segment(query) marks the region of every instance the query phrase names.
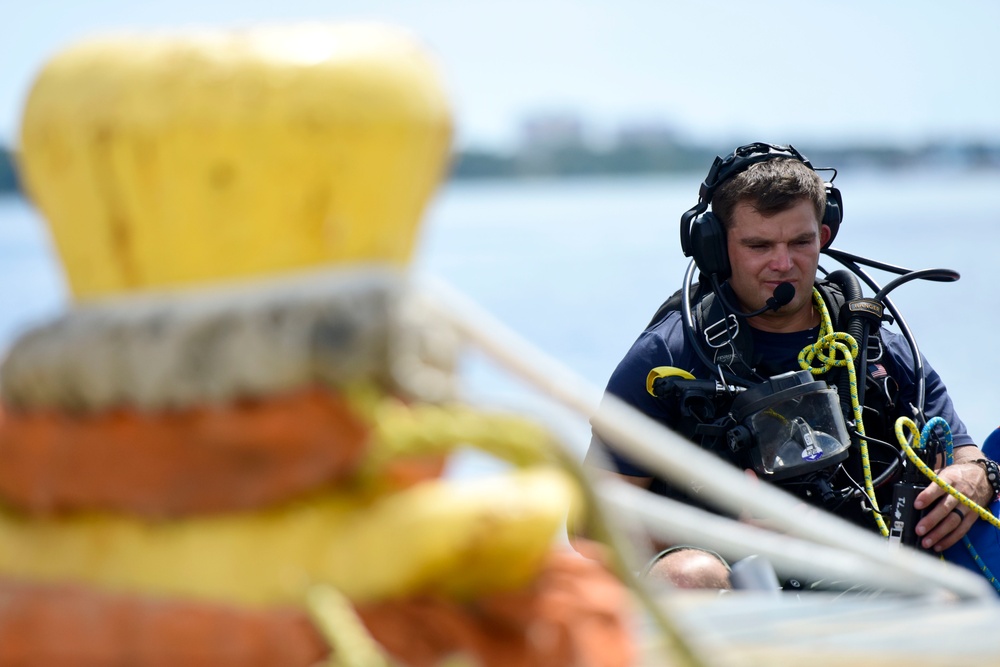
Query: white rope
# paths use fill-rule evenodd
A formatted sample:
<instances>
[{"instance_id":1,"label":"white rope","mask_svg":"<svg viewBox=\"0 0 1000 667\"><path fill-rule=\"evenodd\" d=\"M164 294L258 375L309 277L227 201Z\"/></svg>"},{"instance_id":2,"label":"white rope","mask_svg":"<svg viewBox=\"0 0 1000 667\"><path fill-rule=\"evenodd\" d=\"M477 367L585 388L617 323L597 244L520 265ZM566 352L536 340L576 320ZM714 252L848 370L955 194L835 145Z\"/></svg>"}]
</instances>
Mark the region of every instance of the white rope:
<instances>
[{"instance_id":1,"label":"white rope","mask_svg":"<svg viewBox=\"0 0 1000 667\"><path fill-rule=\"evenodd\" d=\"M922 595L928 592L927 583L907 569L874 561L855 553L810 542L728 519L674 500L660 496L614 478L608 478L597 483L597 494L616 512L624 513L639 520L653 536L670 543L686 543L703 545L733 560L752 553L765 558L781 575L820 580L846 582L875 589ZM920 573L923 578L933 577L932 568L941 569L941 563L925 557L929 564L927 573ZM943 579L937 583L946 588L950 582Z\"/></svg>"}]
</instances>

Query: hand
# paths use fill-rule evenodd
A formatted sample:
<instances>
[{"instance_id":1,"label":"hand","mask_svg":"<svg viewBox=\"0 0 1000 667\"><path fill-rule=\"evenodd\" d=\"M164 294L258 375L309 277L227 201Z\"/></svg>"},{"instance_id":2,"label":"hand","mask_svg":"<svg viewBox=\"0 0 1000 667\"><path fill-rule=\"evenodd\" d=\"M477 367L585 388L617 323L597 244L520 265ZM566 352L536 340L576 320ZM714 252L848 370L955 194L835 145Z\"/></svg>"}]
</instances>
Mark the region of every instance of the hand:
<instances>
[{"instance_id":1,"label":"hand","mask_svg":"<svg viewBox=\"0 0 1000 667\"><path fill-rule=\"evenodd\" d=\"M926 549L931 549L935 552L941 552L958 542L969 530L978 518L978 514L971 509L963 505L933 481L914 499L914 508L918 510L930 508L924 517L917 523L916 532L921 538L921 546ZM992 491L982 468L973 463L959 462L946 467L938 472L939 476L964 495L977 502L989 497Z\"/></svg>"}]
</instances>

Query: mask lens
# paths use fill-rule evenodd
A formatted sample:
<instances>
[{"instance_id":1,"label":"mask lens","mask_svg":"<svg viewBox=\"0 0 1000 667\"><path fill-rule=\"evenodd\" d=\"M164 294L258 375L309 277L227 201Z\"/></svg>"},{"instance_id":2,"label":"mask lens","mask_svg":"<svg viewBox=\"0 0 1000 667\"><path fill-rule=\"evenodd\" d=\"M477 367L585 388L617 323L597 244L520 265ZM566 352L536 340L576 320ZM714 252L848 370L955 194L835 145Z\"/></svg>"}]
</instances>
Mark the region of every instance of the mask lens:
<instances>
[{"instance_id":1,"label":"mask lens","mask_svg":"<svg viewBox=\"0 0 1000 667\"><path fill-rule=\"evenodd\" d=\"M846 458L850 440L841 412L836 392L827 387L778 401L752 414L747 422L757 447L754 468L760 473L774 480L779 480L829 466Z\"/></svg>"}]
</instances>

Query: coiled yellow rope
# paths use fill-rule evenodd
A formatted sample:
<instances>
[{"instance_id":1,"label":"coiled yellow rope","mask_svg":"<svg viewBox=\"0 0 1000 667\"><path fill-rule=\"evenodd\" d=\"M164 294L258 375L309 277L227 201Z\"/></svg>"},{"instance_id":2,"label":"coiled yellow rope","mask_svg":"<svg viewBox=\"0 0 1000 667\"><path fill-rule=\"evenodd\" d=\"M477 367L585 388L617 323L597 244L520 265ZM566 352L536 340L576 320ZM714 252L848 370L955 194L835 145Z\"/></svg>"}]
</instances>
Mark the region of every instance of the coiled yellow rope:
<instances>
[{"instance_id":1,"label":"coiled yellow rope","mask_svg":"<svg viewBox=\"0 0 1000 667\"><path fill-rule=\"evenodd\" d=\"M872 514L881 533L885 538L889 535L889 531L879 511L875 494L867 441L864 437L865 433L861 406L857 389L857 373L854 362L859 350L857 342L847 333L834 331L832 321L827 307L818 290L813 287L813 300L821 316L821 326L817 342L805 348L799 353L798 361L801 368L809 371L814 375L824 374L836 367L847 367L851 402L857 432L861 435L859 442L864 479L865 492L872 506ZM813 362L818 360L822 365L813 366Z\"/></svg>"}]
</instances>

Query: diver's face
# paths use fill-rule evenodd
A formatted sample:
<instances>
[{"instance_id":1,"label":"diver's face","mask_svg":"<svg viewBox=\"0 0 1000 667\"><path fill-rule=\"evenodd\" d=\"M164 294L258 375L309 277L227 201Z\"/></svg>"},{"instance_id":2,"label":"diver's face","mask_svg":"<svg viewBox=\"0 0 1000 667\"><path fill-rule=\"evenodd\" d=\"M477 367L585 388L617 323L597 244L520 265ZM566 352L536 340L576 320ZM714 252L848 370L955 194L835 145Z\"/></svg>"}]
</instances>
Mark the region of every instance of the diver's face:
<instances>
[{"instance_id":1,"label":"diver's face","mask_svg":"<svg viewBox=\"0 0 1000 667\"><path fill-rule=\"evenodd\" d=\"M734 208L727 234L727 244L732 273L729 282L744 310L760 309L772 295L776 287L783 282L791 283L796 290L791 302L776 311L771 311L751 319L752 326L769 331L797 331L816 325L816 318L812 310L812 289L818 266L820 249L830 237L830 228L820 225L811 202L805 198L792 207L769 217L760 214L748 203L742 202Z\"/></svg>"}]
</instances>

